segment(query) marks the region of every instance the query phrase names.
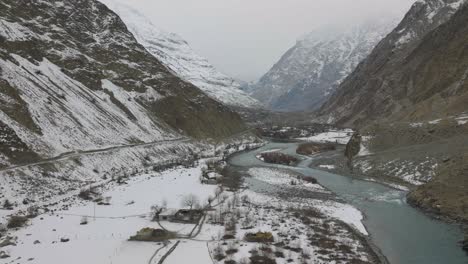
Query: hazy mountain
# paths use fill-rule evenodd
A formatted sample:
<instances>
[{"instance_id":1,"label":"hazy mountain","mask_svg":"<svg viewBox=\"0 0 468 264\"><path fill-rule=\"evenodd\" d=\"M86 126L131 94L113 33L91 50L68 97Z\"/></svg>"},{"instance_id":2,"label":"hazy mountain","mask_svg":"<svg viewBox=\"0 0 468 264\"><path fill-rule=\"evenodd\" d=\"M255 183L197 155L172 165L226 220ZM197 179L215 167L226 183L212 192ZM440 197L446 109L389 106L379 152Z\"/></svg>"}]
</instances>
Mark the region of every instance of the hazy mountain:
<instances>
[{"instance_id":1,"label":"hazy mountain","mask_svg":"<svg viewBox=\"0 0 468 264\"><path fill-rule=\"evenodd\" d=\"M361 60L365 58L379 41L395 26L396 21L389 19L371 21L350 27L342 26L330 26L321 28L306 35L297 41L296 45L286 52L278 62L259 81L256 85L250 87L251 95L275 110L286 111L312 110L318 108L329 96L347 75L352 72Z\"/></svg>"},{"instance_id":2,"label":"hazy mountain","mask_svg":"<svg viewBox=\"0 0 468 264\"><path fill-rule=\"evenodd\" d=\"M403 182L418 187L412 188L407 201L432 213L464 223L468 222L468 214L466 209L468 198L466 173L468 161L468 44L468 6L465 1L439 0L427 0L416 2L396 29L377 45L371 54L343 83L332 97L320 110L322 120L341 125L356 127L359 131L348 144L347 153L352 159L351 165L356 173L399 184Z\"/></svg>"},{"instance_id":3,"label":"hazy mountain","mask_svg":"<svg viewBox=\"0 0 468 264\"><path fill-rule=\"evenodd\" d=\"M427 0L416 2L398 26L383 40L376 47L372 52L346 80L342 83L333 96L322 108L320 113L327 116L327 121L341 124L358 126L367 124L371 121L382 118L399 119L404 118L414 120L424 118L433 118L463 112L466 108L466 97L467 85L465 81L467 76L466 35L458 32L464 32L463 24L447 26L435 29L451 18L464 1L460 0Z\"/></svg>"}]
</instances>

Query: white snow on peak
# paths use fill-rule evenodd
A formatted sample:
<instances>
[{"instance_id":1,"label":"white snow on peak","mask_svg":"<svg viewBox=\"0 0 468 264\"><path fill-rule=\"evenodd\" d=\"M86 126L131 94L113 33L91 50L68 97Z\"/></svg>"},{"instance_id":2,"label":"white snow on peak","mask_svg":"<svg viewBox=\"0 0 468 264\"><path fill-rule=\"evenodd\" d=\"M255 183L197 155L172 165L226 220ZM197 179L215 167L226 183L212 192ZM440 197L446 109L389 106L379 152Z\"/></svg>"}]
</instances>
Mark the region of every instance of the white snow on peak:
<instances>
[{"instance_id":1,"label":"white snow on peak","mask_svg":"<svg viewBox=\"0 0 468 264\"><path fill-rule=\"evenodd\" d=\"M207 59L195 53L185 40L173 33L169 33L156 27L150 20L137 10L131 7L113 0L100 0L112 10L119 15L140 44L144 46L149 52L182 79L195 85L212 98L222 103L232 106L255 108L259 108L261 104L240 89L241 85L231 78L220 72L213 66L209 63Z\"/></svg>"},{"instance_id":2,"label":"white snow on peak","mask_svg":"<svg viewBox=\"0 0 468 264\"><path fill-rule=\"evenodd\" d=\"M274 108L279 104L282 108L286 104L288 109L303 110L294 108L301 102L305 108L310 107L314 100L318 107L373 49L377 43L391 31L397 23L396 19L390 18L383 18L352 25L328 25L322 26L309 33L304 35L298 39L294 47L287 51L282 57L260 80L253 90L251 95Z\"/></svg>"},{"instance_id":3,"label":"white snow on peak","mask_svg":"<svg viewBox=\"0 0 468 264\"><path fill-rule=\"evenodd\" d=\"M397 30L398 38L395 43L396 48L399 48L421 37L421 32L426 32L423 30L417 30L417 27L422 25L426 26L431 25L435 27L441 23L442 23L457 11L468 0L417 0L413 5L414 8L419 7L421 11L425 14L412 22L413 27L407 27ZM441 16L445 19L440 19Z\"/></svg>"}]
</instances>

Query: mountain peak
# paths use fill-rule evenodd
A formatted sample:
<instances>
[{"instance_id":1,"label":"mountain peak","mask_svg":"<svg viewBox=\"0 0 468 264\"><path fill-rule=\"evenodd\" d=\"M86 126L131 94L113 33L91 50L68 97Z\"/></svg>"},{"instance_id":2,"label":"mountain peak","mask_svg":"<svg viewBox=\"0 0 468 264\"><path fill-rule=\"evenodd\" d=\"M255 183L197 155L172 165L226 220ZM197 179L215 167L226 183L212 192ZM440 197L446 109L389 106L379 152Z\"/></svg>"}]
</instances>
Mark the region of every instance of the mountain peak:
<instances>
[{"instance_id":1,"label":"mountain peak","mask_svg":"<svg viewBox=\"0 0 468 264\"><path fill-rule=\"evenodd\" d=\"M282 111L289 111L312 110L318 108L329 96L339 84L358 64L372 49L393 27L396 23L395 19L381 20L377 22L367 22L356 26L328 25L315 30L299 38L295 46L286 52L282 57L260 80L252 89L252 96L266 104L272 109Z\"/></svg>"},{"instance_id":2,"label":"mountain peak","mask_svg":"<svg viewBox=\"0 0 468 264\"><path fill-rule=\"evenodd\" d=\"M246 94L240 89L241 85L233 79L220 72L205 58L197 54L189 45L186 41L176 34L167 32L158 28L146 17L142 13L127 5L111 0L101 0L105 4L120 16L127 26L137 39L150 53L161 61L165 66L182 79L195 85L212 98L222 103L232 106L238 107L257 108L261 107L260 103Z\"/></svg>"}]
</instances>

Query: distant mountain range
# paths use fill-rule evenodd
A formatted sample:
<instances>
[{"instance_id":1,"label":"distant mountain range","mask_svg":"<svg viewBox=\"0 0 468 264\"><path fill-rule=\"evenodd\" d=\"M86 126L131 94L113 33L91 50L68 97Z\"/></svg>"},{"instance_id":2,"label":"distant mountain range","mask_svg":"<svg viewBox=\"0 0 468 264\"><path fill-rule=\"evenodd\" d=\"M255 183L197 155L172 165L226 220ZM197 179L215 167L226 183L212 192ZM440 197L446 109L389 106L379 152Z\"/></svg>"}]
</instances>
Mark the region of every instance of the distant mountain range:
<instances>
[{"instance_id":1,"label":"distant mountain range","mask_svg":"<svg viewBox=\"0 0 468 264\"><path fill-rule=\"evenodd\" d=\"M271 109L278 111L291 111L314 110L320 107L347 75L352 72L359 63L371 52L375 45L393 29L398 21L391 19L382 19L370 21L350 27L342 26L331 26L323 27L308 34L297 41L296 45L286 52L278 62L255 84L248 87L247 91L254 97L265 104Z\"/></svg>"}]
</instances>

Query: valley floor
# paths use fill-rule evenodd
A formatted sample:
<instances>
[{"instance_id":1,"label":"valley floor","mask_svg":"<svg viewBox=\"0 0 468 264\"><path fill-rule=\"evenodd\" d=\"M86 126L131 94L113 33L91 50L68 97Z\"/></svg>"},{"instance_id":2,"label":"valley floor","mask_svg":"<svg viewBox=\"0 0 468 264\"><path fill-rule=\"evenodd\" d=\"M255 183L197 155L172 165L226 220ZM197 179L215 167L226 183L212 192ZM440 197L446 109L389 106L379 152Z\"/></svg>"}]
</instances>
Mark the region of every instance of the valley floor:
<instances>
[{"instance_id":1,"label":"valley floor","mask_svg":"<svg viewBox=\"0 0 468 264\"><path fill-rule=\"evenodd\" d=\"M207 160L202 160L193 168L177 168L158 173L147 173L132 177L125 183L118 184L113 182L100 191L107 205L85 201L76 197L50 207L49 211L31 219L24 228L10 229L0 242L1 263L115 263L202 263L245 263L255 260L270 259L280 263L350 263L375 263L375 256L366 242L367 231L361 222L363 215L352 206L328 198L334 195L318 184L305 183L286 171L267 168L252 168L246 174L246 183L250 188L236 192L222 191L215 185L204 185L200 183L200 176ZM182 208L181 202L187 194L194 194L205 206L209 197L214 197L213 206L197 224L184 224L165 221L157 222L151 221L151 206L165 201L168 208ZM177 238L162 242L137 242L127 240L143 227L163 228L177 233ZM265 243L246 239L246 233L256 234L264 231L273 237L274 242ZM286 198L267 191L281 186L283 191L302 194ZM288 186L291 179L296 180L298 185ZM5 217L9 212L2 209L1 214Z\"/></svg>"}]
</instances>

